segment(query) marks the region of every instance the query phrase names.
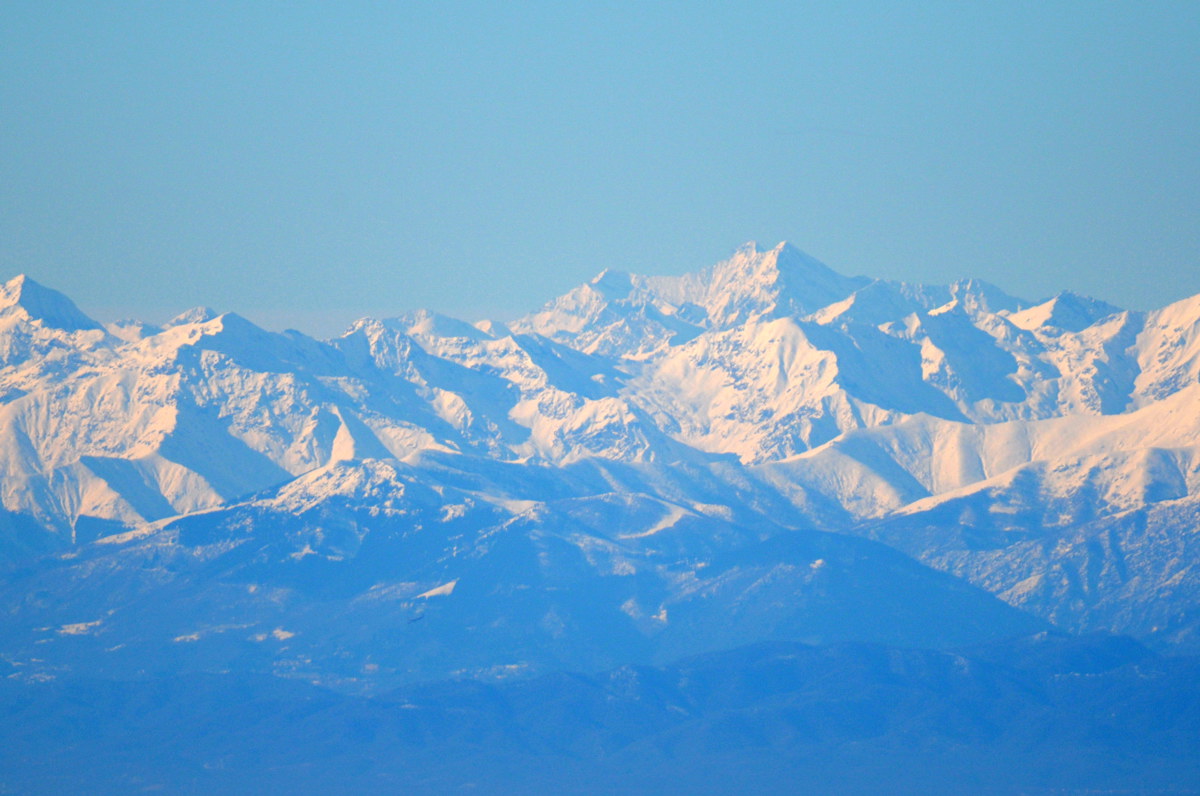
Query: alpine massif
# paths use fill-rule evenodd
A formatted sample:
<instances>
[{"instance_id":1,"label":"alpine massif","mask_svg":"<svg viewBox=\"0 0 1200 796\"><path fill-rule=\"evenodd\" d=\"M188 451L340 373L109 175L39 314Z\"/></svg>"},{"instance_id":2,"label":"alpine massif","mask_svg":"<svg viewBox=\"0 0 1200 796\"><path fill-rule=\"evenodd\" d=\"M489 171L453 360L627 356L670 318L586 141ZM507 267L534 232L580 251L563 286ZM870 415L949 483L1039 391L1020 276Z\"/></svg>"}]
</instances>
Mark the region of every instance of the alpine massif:
<instances>
[{"instance_id":1,"label":"alpine massif","mask_svg":"<svg viewBox=\"0 0 1200 796\"><path fill-rule=\"evenodd\" d=\"M925 688L974 649L980 662L953 687L995 689L1018 702L1065 672L1095 676L1152 661L1137 696L1190 706L1157 744L1171 788L1196 772L1196 754L1167 748L1197 732L1198 682L1165 663L1200 651L1200 295L1152 312L1128 311L1072 293L1028 303L978 280L937 287L842 276L785 243L766 251L748 243L725 262L686 277L643 277L610 270L516 322L470 324L427 312L359 322L333 341L264 331L238 315L197 308L163 325L93 322L65 296L21 276L0 287L0 607L0 672L18 689L89 678L111 682L185 676L275 676L363 701L437 679L476 682L473 722L543 721L493 705L538 686L563 671L610 674L594 688L644 704L648 692L614 687L631 665L662 679L653 697L687 712L706 702L678 665L716 681L739 677L732 661L759 668L782 655L810 675L862 664L862 644L927 650L903 659L903 688ZM583 743L646 762L655 732L700 749L720 732L624 714L595 719ZM1100 641L1106 668L999 662L994 653L1100 632L1135 638L1117 654ZM772 711L744 694L718 709ZM425 784L436 791L454 784L440 767ZM959 736L925 754L953 759ZM814 649L836 650L837 666L812 658Z\"/></svg>"}]
</instances>

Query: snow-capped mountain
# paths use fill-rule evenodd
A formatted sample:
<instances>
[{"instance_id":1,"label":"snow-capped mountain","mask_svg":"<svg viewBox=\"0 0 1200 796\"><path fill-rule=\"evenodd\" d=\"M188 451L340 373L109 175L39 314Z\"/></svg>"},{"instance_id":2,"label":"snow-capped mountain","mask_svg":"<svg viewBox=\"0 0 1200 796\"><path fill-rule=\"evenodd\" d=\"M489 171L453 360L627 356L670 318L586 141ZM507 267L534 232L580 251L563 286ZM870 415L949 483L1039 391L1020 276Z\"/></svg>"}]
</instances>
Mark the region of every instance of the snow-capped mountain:
<instances>
[{"instance_id":1,"label":"snow-capped mountain","mask_svg":"<svg viewBox=\"0 0 1200 796\"><path fill-rule=\"evenodd\" d=\"M748 243L726 261L686 277L644 277L611 270L513 323L467 323L429 313L360 321L333 341L265 331L237 315L198 308L160 326L94 323L64 296L21 276L0 287L0 554L9 564L5 604L16 605L0 643L8 659L67 666L87 644L97 668L132 666L158 644L219 667L240 656L324 671L327 679L418 677L504 665L604 667L774 638L836 638L922 644L967 643L1051 621L1065 628L1125 631L1153 644L1200 648L1196 530L1200 509L1200 295L1152 312L1129 312L1073 293L1028 303L976 279L938 287L843 276L785 243L766 251ZM390 621L420 644L378 641ZM468 631L481 646L451 642ZM379 661L359 654L373 644Z\"/></svg>"}]
</instances>

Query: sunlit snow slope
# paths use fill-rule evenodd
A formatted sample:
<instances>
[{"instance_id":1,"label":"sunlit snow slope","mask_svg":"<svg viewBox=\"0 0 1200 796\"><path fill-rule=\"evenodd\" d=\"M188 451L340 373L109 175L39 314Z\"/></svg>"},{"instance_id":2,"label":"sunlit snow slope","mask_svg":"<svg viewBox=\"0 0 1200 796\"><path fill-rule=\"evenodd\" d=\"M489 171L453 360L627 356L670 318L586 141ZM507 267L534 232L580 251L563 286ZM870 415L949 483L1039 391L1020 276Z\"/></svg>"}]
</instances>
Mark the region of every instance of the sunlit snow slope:
<instances>
[{"instance_id":1,"label":"sunlit snow slope","mask_svg":"<svg viewBox=\"0 0 1200 796\"><path fill-rule=\"evenodd\" d=\"M1200 553L1194 540L1200 511L1200 295L1152 312L1133 312L1070 293L1028 303L976 279L938 287L843 276L785 243L766 251L748 243L724 263L681 277L646 277L610 270L516 322L471 324L425 312L385 320L363 319L333 341L264 331L240 316L198 308L160 327L130 322L101 326L61 294L20 276L0 287L0 554L13 570L7 595L46 594L16 612L8 649L45 650L93 636L134 650L148 633L198 646L230 632L259 646L306 638L273 610L320 584L345 599L347 650L360 642L352 622L386 604L406 626L440 605L458 628L491 627L513 666L620 662L624 650L648 660L776 636L827 638L831 627L779 606L844 604L876 572L884 595L913 574L878 541L1068 629L1109 629L1157 643L1200 649ZM500 593L520 596L530 622L562 645L504 634L481 606ZM711 631L698 649L691 642L711 605L744 607L742 632ZM172 588L190 607L179 622L145 614L134 598ZM387 665L422 676L449 637L434 633L425 653L407 652ZM338 648L330 628L304 627L325 656ZM601 649L577 641L583 632L606 632L617 647ZM472 672L486 662L464 651L454 666ZM69 585L102 583L100 571L119 595ZM566 603L545 597L559 588L576 591ZM950 623L975 597L965 601L938 619ZM604 596L590 615L586 591ZM213 662L237 650L210 647Z\"/></svg>"}]
</instances>

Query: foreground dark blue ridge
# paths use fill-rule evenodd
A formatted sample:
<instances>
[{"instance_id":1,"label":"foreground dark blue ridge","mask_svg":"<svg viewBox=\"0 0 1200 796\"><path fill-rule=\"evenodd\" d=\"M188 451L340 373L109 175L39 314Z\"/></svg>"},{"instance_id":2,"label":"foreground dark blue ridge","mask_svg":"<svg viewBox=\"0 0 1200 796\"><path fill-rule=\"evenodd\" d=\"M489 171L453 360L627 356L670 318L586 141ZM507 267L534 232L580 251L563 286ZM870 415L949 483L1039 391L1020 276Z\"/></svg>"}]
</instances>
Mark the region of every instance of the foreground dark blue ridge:
<instances>
[{"instance_id":1,"label":"foreground dark blue ridge","mask_svg":"<svg viewBox=\"0 0 1200 796\"><path fill-rule=\"evenodd\" d=\"M1123 637L1043 634L952 652L905 649L867 644L816 646L780 642L703 655L660 667L623 667L596 675L557 673L519 682L443 681L404 688L375 697L345 695L284 679L240 674L208 674L136 681L86 680L0 685L0 793L524 793L537 792L596 793L1200 793L1200 658L1162 657Z\"/></svg>"}]
</instances>

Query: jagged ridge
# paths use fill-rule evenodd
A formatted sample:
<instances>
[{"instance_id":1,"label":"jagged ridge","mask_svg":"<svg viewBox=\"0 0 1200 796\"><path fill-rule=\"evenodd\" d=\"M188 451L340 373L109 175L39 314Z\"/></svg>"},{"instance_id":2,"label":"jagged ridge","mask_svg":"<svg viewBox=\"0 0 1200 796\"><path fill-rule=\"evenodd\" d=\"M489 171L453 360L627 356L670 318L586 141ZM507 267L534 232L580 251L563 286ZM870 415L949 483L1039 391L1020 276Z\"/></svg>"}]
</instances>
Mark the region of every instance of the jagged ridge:
<instances>
[{"instance_id":1,"label":"jagged ridge","mask_svg":"<svg viewBox=\"0 0 1200 796\"><path fill-rule=\"evenodd\" d=\"M181 529L211 517L217 546L236 543L254 511L320 517L309 531L283 535L277 561L356 560L368 537L356 513L393 505L402 517L491 511L480 527L521 529L517 538L537 538L547 517L583 524L605 495L643 495L606 517L619 532L570 537L594 568L643 537L672 551L650 568L709 558L715 535L742 541L813 528L873 536L1064 626L1128 630L1152 642L1194 644L1195 556L1186 538L1197 518L1200 296L1145 314L1066 294L1039 304L1021 301L977 280L932 287L841 276L785 243L768 250L747 244L725 263L682 277L644 277L611 271L513 324L469 324L424 312L387 320L365 319L331 342L267 332L234 314L192 310L160 328L129 323L103 329L60 295L21 277L6 284L0 330L0 476L5 556L12 558L99 540L120 547L146 537L175 550ZM1179 608L1157 625L1132 618L1130 607L1151 601ZM634 627L653 628L663 595L623 612ZM709 530L680 539L666 531L685 518ZM1142 533L1114 532L1112 523L1137 515ZM380 468L408 474L379 479Z\"/></svg>"}]
</instances>

